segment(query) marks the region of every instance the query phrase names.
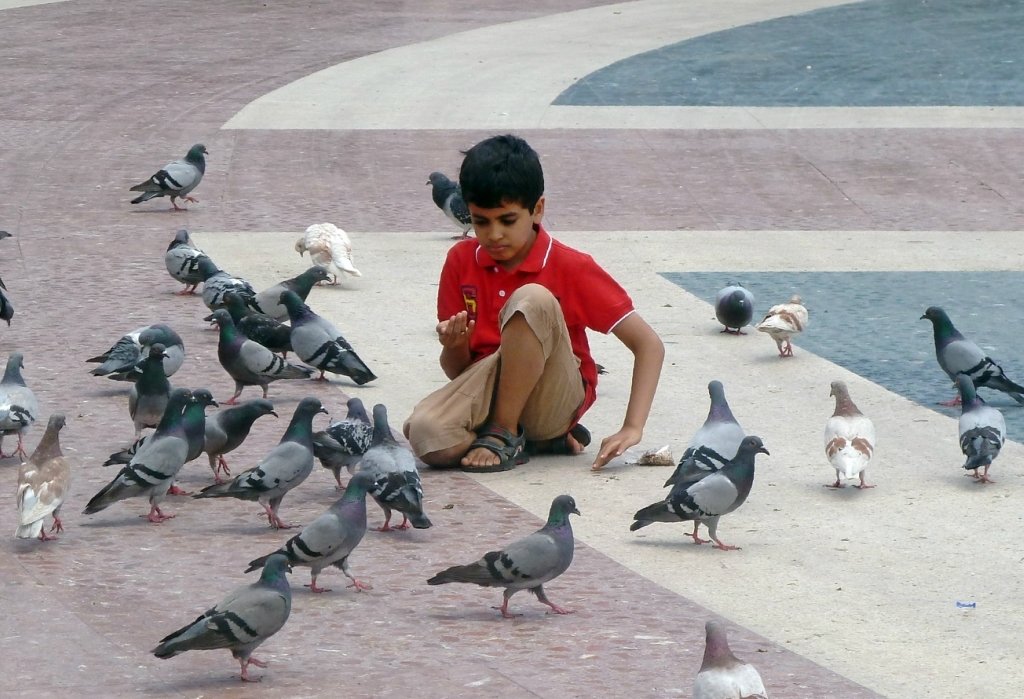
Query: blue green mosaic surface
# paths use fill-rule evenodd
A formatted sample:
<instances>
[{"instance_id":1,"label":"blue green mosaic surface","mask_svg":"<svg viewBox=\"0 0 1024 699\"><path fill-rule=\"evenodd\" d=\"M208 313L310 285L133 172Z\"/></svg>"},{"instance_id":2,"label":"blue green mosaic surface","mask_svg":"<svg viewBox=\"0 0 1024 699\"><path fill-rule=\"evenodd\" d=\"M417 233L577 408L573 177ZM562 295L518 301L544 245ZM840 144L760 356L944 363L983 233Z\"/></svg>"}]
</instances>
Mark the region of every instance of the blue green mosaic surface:
<instances>
[{"instance_id":1,"label":"blue green mosaic surface","mask_svg":"<svg viewBox=\"0 0 1024 699\"><path fill-rule=\"evenodd\" d=\"M955 391L935 359L931 323L919 318L930 304L944 307L959 330L1000 364L1010 378L1024 385L1024 307L1018 302L1020 289L1024 287L1024 272L768 272L721 272L662 273L663 277L712 304L718 290L736 280L755 294L755 324L773 304L786 302L792 294L799 294L810 311L809 328L794 340L797 355L809 351L924 406L947 415L959 416L959 408L942 408L936 403L954 397ZM1010 439L1024 437L1024 412L1008 395L981 388L981 397L1004 412ZM745 341L765 343L764 352L775 353L774 345L768 337L750 330L754 336Z\"/></svg>"}]
</instances>

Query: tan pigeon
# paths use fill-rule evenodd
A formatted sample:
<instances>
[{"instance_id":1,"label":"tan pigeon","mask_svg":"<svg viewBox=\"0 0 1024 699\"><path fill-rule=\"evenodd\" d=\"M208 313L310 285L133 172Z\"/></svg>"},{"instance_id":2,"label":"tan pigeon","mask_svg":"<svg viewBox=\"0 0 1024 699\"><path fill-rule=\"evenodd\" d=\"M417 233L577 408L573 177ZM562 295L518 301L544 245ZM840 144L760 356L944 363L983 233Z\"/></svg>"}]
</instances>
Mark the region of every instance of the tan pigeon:
<instances>
[{"instance_id":1,"label":"tan pigeon","mask_svg":"<svg viewBox=\"0 0 1024 699\"><path fill-rule=\"evenodd\" d=\"M825 451L831 465L836 471L836 481L825 486L835 488L845 487L843 481L859 477L859 484L855 487L863 489L876 487L865 482L865 470L872 459L876 441L876 433L872 421L861 413L850 397L845 383L841 381L833 381L830 394L835 398L835 409L825 426L824 435Z\"/></svg>"},{"instance_id":2,"label":"tan pigeon","mask_svg":"<svg viewBox=\"0 0 1024 699\"><path fill-rule=\"evenodd\" d=\"M62 532L63 528L59 513L70 485L70 463L62 454L58 434L65 424L65 415L54 413L50 418L45 432L39 444L27 462L19 467L17 502L19 513L19 525L15 533L18 538L38 538L44 542L58 537L47 535L44 526L45 517L52 514L53 522L50 532Z\"/></svg>"},{"instance_id":3,"label":"tan pigeon","mask_svg":"<svg viewBox=\"0 0 1024 699\"><path fill-rule=\"evenodd\" d=\"M362 276L360 272L354 267L351 242L345 231L330 223L320 223L309 226L306 230L304 236L295 243L295 250L301 255L308 252L313 263L331 272L335 276L332 285L340 285L340 274L343 272L356 277Z\"/></svg>"},{"instance_id":4,"label":"tan pigeon","mask_svg":"<svg viewBox=\"0 0 1024 699\"><path fill-rule=\"evenodd\" d=\"M706 626L706 646L702 664L694 682L693 699L767 699L768 695L758 671L751 665L736 658L731 651L724 626L714 621L707 621Z\"/></svg>"},{"instance_id":5,"label":"tan pigeon","mask_svg":"<svg viewBox=\"0 0 1024 699\"><path fill-rule=\"evenodd\" d=\"M795 295L790 298L788 303L772 306L760 323L756 326L758 330L769 334L776 343L780 357L793 357L793 350L790 340L792 336L800 333L807 327L809 320L807 308L802 305L801 296Z\"/></svg>"}]
</instances>

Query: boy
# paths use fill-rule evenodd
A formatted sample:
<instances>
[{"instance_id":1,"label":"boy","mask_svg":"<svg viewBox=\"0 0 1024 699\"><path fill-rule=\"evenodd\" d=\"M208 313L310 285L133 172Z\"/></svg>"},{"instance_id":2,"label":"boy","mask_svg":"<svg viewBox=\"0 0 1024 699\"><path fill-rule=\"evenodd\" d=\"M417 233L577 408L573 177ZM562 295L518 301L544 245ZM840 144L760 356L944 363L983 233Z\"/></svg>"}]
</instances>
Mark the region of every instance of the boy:
<instances>
[{"instance_id":1,"label":"boy","mask_svg":"<svg viewBox=\"0 0 1024 699\"><path fill-rule=\"evenodd\" d=\"M640 441L657 387L664 355L662 340L635 310L627 293L589 256L553 240L541 225L545 205L543 172L536 152L522 139L508 134L484 140L466 152L460 171L460 184L477 237L452 246L441 273L436 331L442 348L439 363L451 382L418 403L404 428L414 451L428 465L480 472L504 471L529 460L528 453L579 454L590 442L590 433L577 421L596 399L597 370L586 337L586 328L616 335L634 354L631 390L622 429L603 440L591 468L595 470Z\"/></svg>"}]
</instances>

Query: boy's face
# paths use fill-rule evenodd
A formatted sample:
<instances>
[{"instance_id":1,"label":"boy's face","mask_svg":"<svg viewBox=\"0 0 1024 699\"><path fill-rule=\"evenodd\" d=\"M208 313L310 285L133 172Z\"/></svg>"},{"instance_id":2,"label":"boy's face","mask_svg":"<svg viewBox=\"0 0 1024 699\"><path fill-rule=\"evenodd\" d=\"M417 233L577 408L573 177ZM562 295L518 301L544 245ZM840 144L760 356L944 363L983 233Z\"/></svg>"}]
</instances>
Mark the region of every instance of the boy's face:
<instances>
[{"instance_id":1,"label":"boy's face","mask_svg":"<svg viewBox=\"0 0 1024 699\"><path fill-rule=\"evenodd\" d=\"M471 215L475 233L480 244L492 258L503 268L507 270L515 269L527 256L536 238L535 226L541 222L544 208L544 198L540 197L532 213L518 202L503 201L501 207L485 209L471 203L467 205Z\"/></svg>"}]
</instances>

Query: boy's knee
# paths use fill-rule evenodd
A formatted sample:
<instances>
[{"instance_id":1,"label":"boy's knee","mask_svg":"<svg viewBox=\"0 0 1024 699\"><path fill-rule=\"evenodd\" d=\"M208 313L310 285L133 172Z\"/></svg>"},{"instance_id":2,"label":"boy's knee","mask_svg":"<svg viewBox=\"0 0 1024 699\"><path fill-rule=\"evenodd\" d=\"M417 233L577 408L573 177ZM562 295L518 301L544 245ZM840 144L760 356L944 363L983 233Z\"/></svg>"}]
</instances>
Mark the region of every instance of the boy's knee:
<instances>
[{"instance_id":1,"label":"boy's knee","mask_svg":"<svg viewBox=\"0 0 1024 699\"><path fill-rule=\"evenodd\" d=\"M502 327L512 318L515 313L521 313L530 325L536 330L536 321L541 320L550 323L562 319L562 311L557 299L547 288L539 284L531 283L523 286L515 290L502 308L499 321Z\"/></svg>"}]
</instances>

